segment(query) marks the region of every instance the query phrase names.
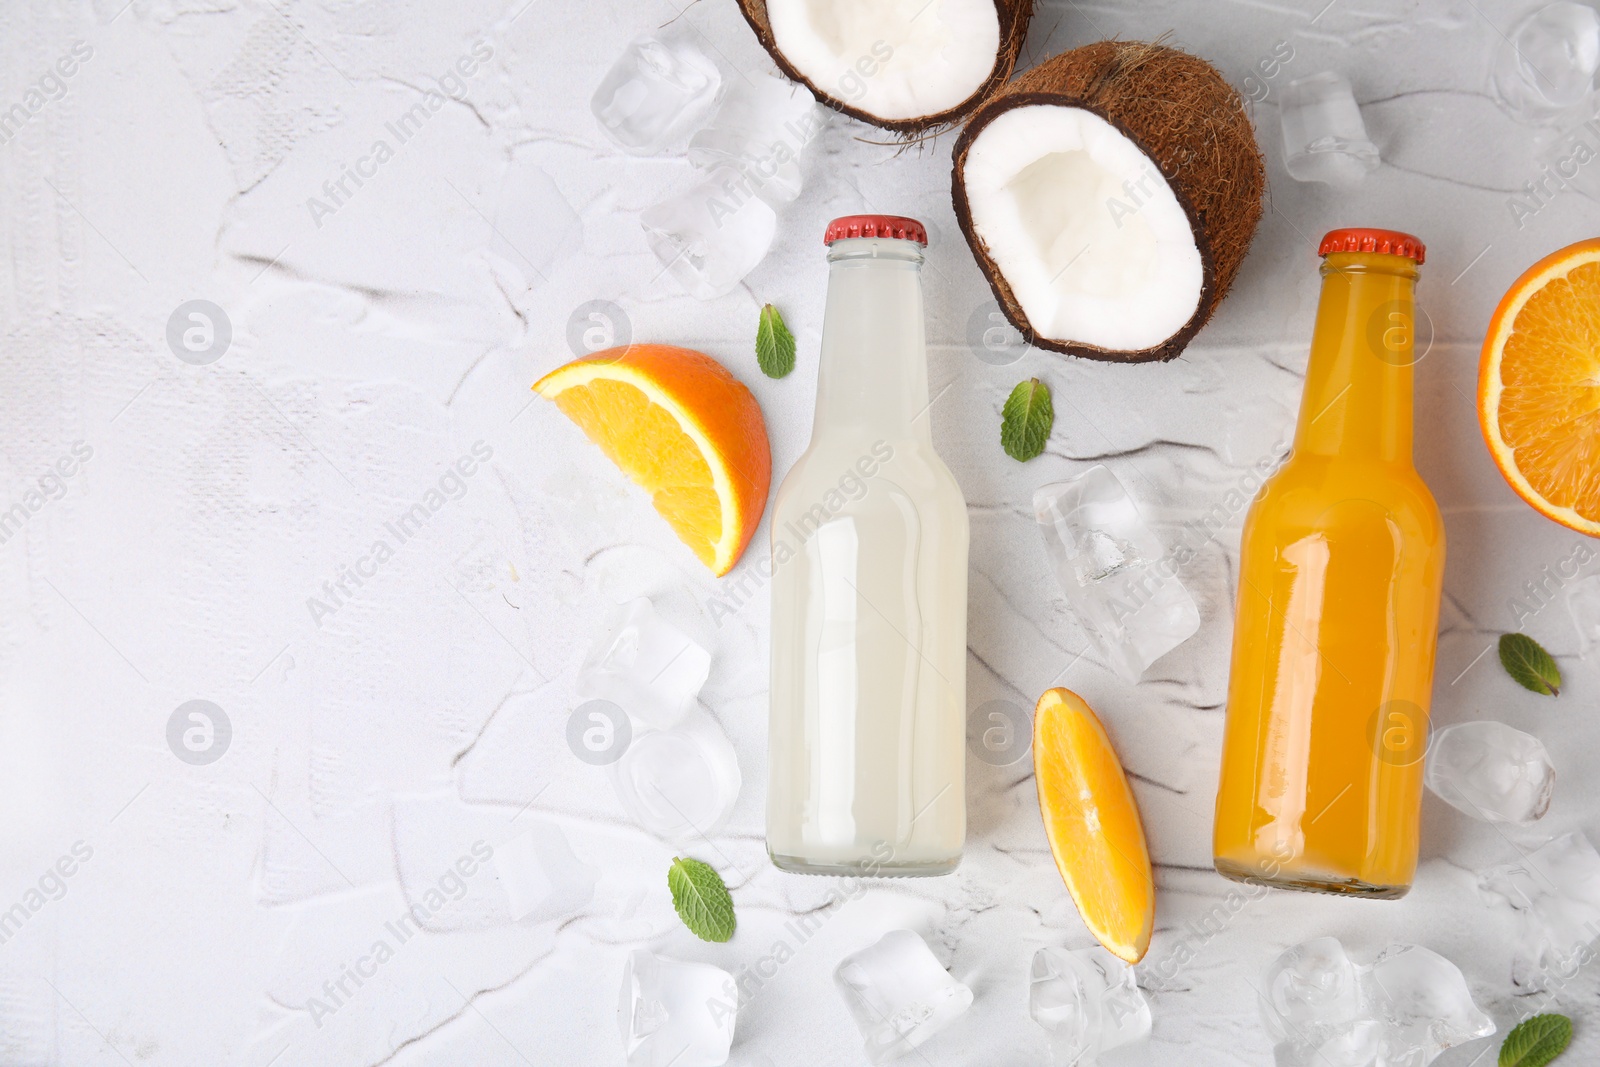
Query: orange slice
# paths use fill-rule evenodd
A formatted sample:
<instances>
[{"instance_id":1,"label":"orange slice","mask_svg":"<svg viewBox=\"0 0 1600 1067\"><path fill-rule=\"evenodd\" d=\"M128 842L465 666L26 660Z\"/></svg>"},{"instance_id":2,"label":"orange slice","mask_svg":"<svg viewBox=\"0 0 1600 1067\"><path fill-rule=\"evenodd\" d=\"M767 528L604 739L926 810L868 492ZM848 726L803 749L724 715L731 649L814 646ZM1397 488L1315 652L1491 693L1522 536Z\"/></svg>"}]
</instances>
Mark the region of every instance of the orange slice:
<instances>
[{"instance_id":1,"label":"orange slice","mask_svg":"<svg viewBox=\"0 0 1600 1067\"><path fill-rule=\"evenodd\" d=\"M718 362L701 352L666 345L638 344L609 350L567 364L539 379L532 389L554 402L623 472L652 495L653 504L683 542L718 576L726 574L738 560L758 526L770 487L771 463L765 423L752 393Z\"/></svg>"},{"instance_id":2,"label":"orange slice","mask_svg":"<svg viewBox=\"0 0 1600 1067\"><path fill-rule=\"evenodd\" d=\"M1512 488L1530 505L1558 523L1591 536L1600 536L1600 242L1599 238L1574 244L1548 256L1526 271L1503 297L1490 323L1481 361L1478 395L1480 424L1493 459Z\"/></svg>"},{"instance_id":3,"label":"orange slice","mask_svg":"<svg viewBox=\"0 0 1600 1067\"><path fill-rule=\"evenodd\" d=\"M1036 704L1033 748L1036 784L1046 833L1057 866L1086 926L1107 949L1129 963L1137 963L1148 950L1154 919L1154 885L1151 865L1137 805L1124 772L1101 722L1080 696L1062 687L1046 691Z\"/></svg>"}]
</instances>

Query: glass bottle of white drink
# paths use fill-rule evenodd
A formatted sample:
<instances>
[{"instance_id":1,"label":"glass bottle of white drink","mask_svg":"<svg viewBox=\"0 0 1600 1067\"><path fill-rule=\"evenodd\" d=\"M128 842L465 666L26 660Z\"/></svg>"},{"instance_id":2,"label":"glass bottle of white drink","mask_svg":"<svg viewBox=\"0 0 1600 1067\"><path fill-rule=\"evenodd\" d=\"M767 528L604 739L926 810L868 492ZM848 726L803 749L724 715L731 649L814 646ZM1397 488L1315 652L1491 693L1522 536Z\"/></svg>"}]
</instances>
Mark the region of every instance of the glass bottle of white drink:
<instances>
[{"instance_id":1,"label":"glass bottle of white drink","mask_svg":"<svg viewBox=\"0 0 1600 1067\"><path fill-rule=\"evenodd\" d=\"M962 493L932 445L920 269L927 237L920 222L894 216L851 216L831 222L827 232L829 279L813 433L809 447L783 480L770 516L773 555L768 850L775 864L785 870L820 874L937 875L957 867L965 838L964 735L968 521Z\"/></svg>"}]
</instances>

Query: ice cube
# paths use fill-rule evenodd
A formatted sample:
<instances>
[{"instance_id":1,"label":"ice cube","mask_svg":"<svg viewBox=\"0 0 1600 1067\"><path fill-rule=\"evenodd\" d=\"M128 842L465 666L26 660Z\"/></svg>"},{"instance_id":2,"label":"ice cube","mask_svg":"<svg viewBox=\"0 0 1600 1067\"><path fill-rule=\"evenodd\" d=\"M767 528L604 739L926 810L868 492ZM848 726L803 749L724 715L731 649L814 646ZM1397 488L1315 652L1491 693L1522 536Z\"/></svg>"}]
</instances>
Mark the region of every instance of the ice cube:
<instances>
[{"instance_id":1,"label":"ice cube","mask_svg":"<svg viewBox=\"0 0 1600 1067\"><path fill-rule=\"evenodd\" d=\"M1522 861L1493 868L1484 874L1480 884L1487 897L1505 901L1517 912L1520 931L1512 962L1512 981L1520 990L1535 991L1545 989L1553 976L1569 976L1585 961L1587 948L1600 934L1600 855L1585 835L1576 831L1556 838L1528 855Z\"/></svg>"},{"instance_id":2,"label":"ice cube","mask_svg":"<svg viewBox=\"0 0 1600 1067\"><path fill-rule=\"evenodd\" d=\"M618 1019L629 1067L715 1067L727 1062L734 1033L738 996L732 975L713 965L667 959L642 949L631 952L625 965L618 1007Z\"/></svg>"},{"instance_id":3,"label":"ice cube","mask_svg":"<svg viewBox=\"0 0 1600 1067\"><path fill-rule=\"evenodd\" d=\"M1582 653L1586 655L1600 645L1600 573L1583 577L1570 585L1567 591L1567 606L1582 639Z\"/></svg>"},{"instance_id":4,"label":"ice cube","mask_svg":"<svg viewBox=\"0 0 1600 1067\"><path fill-rule=\"evenodd\" d=\"M1277 958L1264 975L1258 1002L1266 1028L1275 1043L1278 1067L1296 1067L1328 1059L1337 1067L1369 1063L1378 1046L1378 1036L1373 1025L1363 1025L1359 972L1336 938L1323 937L1290 948Z\"/></svg>"},{"instance_id":5,"label":"ice cube","mask_svg":"<svg viewBox=\"0 0 1600 1067\"><path fill-rule=\"evenodd\" d=\"M508 900L510 916L515 920L545 921L571 914L586 906L593 897L599 870L575 857L566 836L553 824L536 822L520 835L496 847L492 855L495 873Z\"/></svg>"},{"instance_id":6,"label":"ice cube","mask_svg":"<svg viewBox=\"0 0 1600 1067\"><path fill-rule=\"evenodd\" d=\"M1497 721L1481 721L1455 724L1435 732L1427 751L1425 783L1436 795L1463 812L1488 822L1525 823L1540 819L1549 808L1555 772L1545 748L1537 738Z\"/></svg>"},{"instance_id":7,"label":"ice cube","mask_svg":"<svg viewBox=\"0 0 1600 1067\"><path fill-rule=\"evenodd\" d=\"M663 618L646 598L638 598L614 610L578 672L574 687L580 699L605 699L617 704L642 725L666 728L681 720L694 705L709 672L710 654Z\"/></svg>"},{"instance_id":8,"label":"ice cube","mask_svg":"<svg viewBox=\"0 0 1600 1067\"><path fill-rule=\"evenodd\" d=\"M822 125L813 96L804 87L759 71L732 85L711 124L692 135L687 156L694 165L710 171L727 164L746 176L757 194L773 206L796 199L802 188L801 156Z\"/></svg>"},{"instance_id":9,"label":"ice cube","mask_svg":"<svg viewBox=\"0 0 1600 1067\"><path fill-rule=\"evenodd\" d=\"M492 872L493 849L505 835L509 815L503 807L462 803L454 789L421 794L399 795L392 800L390 839L394 851L393 866L411 914L422 928L437 932L469 930L510 924L513 920L504 889Z\"/></svg>"},{"instance_id":10,"label":"ice cube","mask_svg":"<svg viewBox=\"0 0 1600 1067\"><path fill-rule=\"evenodd\" d=\"M1600 67L1600 14L1586 3L1560 2L1543 6L1522 19L1497 46L1491 69L1491 84L1497 98L1517 119L1534 125L1584 101L1595 89L1595 76Z\"/></svg>"},{"instance_id":11,"label":"ice cube","mask_svg":"<svg viewBox=\"0 0 1600 1067\"><path fill-rule=\"evenodd\" d=\"M1071 480L1042 487L1033 495L1035 513L1055 574L1076 616L1112 669L1134 683L1149 665L1197 632L1201 620L1194 599L1178 578L1175 565L1117 478L1103 465L1095 465Z\"/></svg>"},{"instance_id":12,"label":"ice cube","mask_svg":"<svg viewBox=\"0 0 1600 1067\"><path fill-rule=\"evenodd\" d=\"M610 771L616 794L626 810L642 827L669 841L691 841L710 837L726 823L743 783L735 751L718 724L704 711L697 707L671 728L636 735Z\"/></svg>"},{"instance_id":13,"label":"ice cube","mask_svg":"<svg viewBox=\"0 0 1600 1067\"><path fill-rule=\"evenodd\" d=\"M835 981L865 1039L864 1050L871 1064L883 1064L918 1047L970 1007L973 997L970 989L950 976L918 933L903 929L890 931L873 944L845 958L835 970Z\"/></svg>"},{"instance_id":14,"label":"ice cube","mask_svg":"<svg viewBox=\"0 0 1600 1067\"><path fill-rule=\"evenodd\" d=\"M556 263L579 248L582 242L582 226L580 218L555 183L543 169L528 160L513 160L501 181L489 247L490 252L521 276L527 287L549 280Z\"/></svg>"},{"instance_id":15,"label":"ice cube","mask_svg":"<svg viewBox=\"0 0 1600 1067\"><path fill-rule=\"evenodd\" d=\"M1049 946L1038 949L1033 958L1030 979L1030 1012L1034 1020L1051 1033L1050 1056L1057 1067L1091 1064L1104 1052L1147 1038L1151 1029L1151 1010L1136 983L1133 969L1101 947L1072 951Z\"/></svg>"},{"instance_id":16,"label":"ice cube","mask_svg":"<svg viewBox=\"0 0 1600 1067\"><path fill-rule=\"evenodd\" d=\"M1264 1023L1274 1042L1277 1067L1425 1067L1446 1048L1494 1033L1494 1023L1474 1004L1462 973L1451 962L1427 949L1412 945L1391 945L1369 968L1355 965L1336 938L1323 937L1289 948L1266 971L1258 999Z\"/></svg>"},{"instance_id":17,"label":"ice cube","mask_svg":"<svg viewBox=\"0 0 1600 1067\"><path fill-rule=\"evenodd\" d=\"M1364 993L1377 1018L1382 1037L1379 1063L1384 1067L1426 1067L1445 1049L1495 1033L1495 1023L1475 1004L1462 972L1450 961L1428 949L1414 945L1393 945L1385 950L1363 976Z\"/></svg>"},{"instance_id":18,"label":"ice cube","mask_svg":"<svg viewBox=\"0 0 1600 1067\"><path fill-rule=\"evenodd\" d=\"M615 143L630 153L655 156L692 129L711 110L722 84L717 66L685 38L646 36L633 40L601 82L591 101L591 109L601 126Z\"/></svg>"},{"instance_id":19,"label":"ice cube","mask_svg":"<svg viewBox=\"0 0 1600 1067\"><path fill-rule=\"evenodd\" d=\"M390 809L391 826L383 839L393 845L388 875L397 876L413 917L424 928L436 931L481 929L523 921L530 924L566 917L584 908L593 898L600 870L577 857L558 825L508 811L504 806L463 803L453 789L433 793L395 796Z\"/></svg>"},{"instance_id":20,"label":"ice cube","mask_svg":"<svg viewBox=\"0 0 1600 1067\"><path fill-rule=\"evenodd\" d=\"M1350 82L1340 73L1330 71L1295 80L1284 87L1280 107L1286 169L1296 181L1346 185L1355 184L1379 165L1379 153L1368 137Z\"/></svg>"},{"instance_id":21,"label":"ice cube","mask_svg":"<svg viewBox=\"0 0 1600 1067\"><path fill-rule=\"evenodd\" d=\"M752 182L735 167L720 165L691 190L646 209L640 216L650 247L663 266L690 295L705 301L731 292L766 255L776 233L776 216L771 206L757 195Z\"/></svg>"}]
</instances>

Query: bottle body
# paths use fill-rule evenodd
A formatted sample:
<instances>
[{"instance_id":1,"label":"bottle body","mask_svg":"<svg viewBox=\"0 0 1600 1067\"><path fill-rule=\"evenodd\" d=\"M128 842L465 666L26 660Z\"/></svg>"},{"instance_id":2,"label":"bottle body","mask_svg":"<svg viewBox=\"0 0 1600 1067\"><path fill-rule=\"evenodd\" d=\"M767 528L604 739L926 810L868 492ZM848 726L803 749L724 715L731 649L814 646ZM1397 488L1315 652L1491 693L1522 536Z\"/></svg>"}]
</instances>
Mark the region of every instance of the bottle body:
<instances>
[{"instance_id":1,"label":"bottle body","mask_svg":"<svg viewBox=\"0 0 1600 1067\"><path fill-rule=\"evenodd\" d=\"M953 477L933 449L929 427L919 248L909 241L865 237L833 243L816 419L811 444L781 484L771 514L773 580L767 848L777 866L793 871L840 874L941 874L957 866L965 836L964 735L968 524L964 501Z\"/></svg>"},{"instance_id":2,"label":"bottle body","mask_svg":"<svg viewBox=\"0 0 1600 1067\"><path fill-rule=\"evenodd\" d=\"M1214 859L1219 872L1241 881L1381 897L1399 897L1409 888L1416 864L1423 769L1445 551L1443 523L1432 496L1411 463L1414 262L1397 255L1340 251L1328 257L1294 450L1253 501L1244 526L1227 714L1214 832Z\"/></svg>"}]
</instances>

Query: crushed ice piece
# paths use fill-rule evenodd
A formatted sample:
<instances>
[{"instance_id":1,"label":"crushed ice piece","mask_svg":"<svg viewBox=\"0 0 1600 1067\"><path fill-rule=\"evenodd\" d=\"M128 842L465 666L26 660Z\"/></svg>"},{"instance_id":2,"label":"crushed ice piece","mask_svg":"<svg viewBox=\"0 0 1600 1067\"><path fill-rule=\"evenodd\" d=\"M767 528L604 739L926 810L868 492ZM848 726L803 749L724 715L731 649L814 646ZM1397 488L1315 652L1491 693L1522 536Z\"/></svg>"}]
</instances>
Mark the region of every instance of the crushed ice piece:
<instances>
[{"instance_id":1,"label":"crushed ice piece","mask_svg":"<svg viewBox=\"0 0 1600 1067\"><path fill-rule=\"evenodd\" d=\"M571 915L592 901L599 870L576 857L562 831L552 823L534 822L523 833L494 848L493 861L495 873L507 898L511 918L517 921L543 921Z\"/></svg>"},{"instance_id":2,"label":"crushed ice piece","mask_svg":"<svg viewBox=\"0 0 1600 1067\"><path fill-rule=\"evenodd\" d=\"M680 721L696 703L700 691L709 674L710 654L660 615L647 598L640 597L620 606L609 616L600 637L594 642L575 679L575 691L581 699L604 699L616 704L641 724L665 729Z\"/></svg>"},{"instance_id":3,"label":"crushed ice piece","mask_svg":"<svg viewBox=\"0 0 1600 1067\"><path fill-rule=\"evenodd\" d=\"M603 130L618 146L631 153L648 156L658 154L691 130L713 107L721 87L721 75L716 65L686 38L645 36L632 40L599 85L591 101L591 109Z\"/></svg>"},{"instance_id":4,"label":"crushed ice piece","mask_svg":"<svg viewBox=\"0 0 1600 1067\"><path fill-rule=\"evenodd\" d=\"M729 165L747 178L757 195L774 206L797 199L804 183L800 163L804 151L823 124L813 96L805 87L758 71L731 86L711 124L692 135L687 152L690 163L709 171Z\"/></svg>"},{"instance_id":5,"label":"crushed ice piece","mask_svg":"<svg viewBox=\"0 0 1600 1067\"><path fill-rule=\"evenodd\" d=\"M1427 751L1425 783L1432 792L1462 812L1489 822L1525 823L1537 820L1548 811L1556 772L1540 739L1496 721L1477 721L1451 725L1434 733Z\"/></svg>"},{"instance_id":6,"label":"crushed ice piece","mask_svg":"<svg viewBox=\"0 0 1600 1067\"><path fill-rule=\"evenodd\" d=\"M1153 662L1195 634L1200 626L1200 613L1193 597L1177 576L1176 567L1118 479L1103 465L1095 465L1073 479L1039 488L1033 496L1035 514L1054 572L1078 620L1109 665L1126 680L1134 683Z\"/></svg>"},{"instance_id":7,"label":"crushed ice piece","mask_svg":"<svg viewBox=\"0 0 1600 1067\"><path fill-rule=\"evenodd\" d=\"M671 960L642 949L631 952L625 965L618 1006L618 1019L629 1067L717 1067L727 1062L735 1028L738 994L732 975L714 965Z\"/></svg>"},{"instance_id":8,"label":"crushed ice piece","mask_svg":"<svg viewBox=\"0 0 1600 1067\"><path fill-rule=\"evenodd\" d=\"M1355 185L1380 163L1378 150L1369 139L1349 81L1338 72L1324 72L1290 82L1284 88L1279 109L1285 149L1285 165L1291 177L1302 182L1319 182L1340 186Z\"/></svg>"},{"instance_id":9,"label":"crushed ice piece","mask_svg":"<svg viewBox=\"0 0 1600 1067\"><path fill-rule=\"evenodd\" d=\"M690 190L646 209L640 216L650 247L664 268L688 294L704 301L730 293L766 256L776 233L777 219L772 207L758 195L752 180L732 166L720 165Z\"/></svg>"},{"instance_id":10,"label":"crushed ice piece","mask_svg":"<svg viewBox=\"0 0 1600 1067\"><path fill-rule=\"evenodd\" d=\"M395 798L392 809L392 838L400 884L412 918L421 928L438 932L462 930L509 924L512 919L505 895L492 872L493 845L490 836L507 819L500 809L461 804L452 792Z\"/></svg>"},{"instance_id":11,"label":"crushed ice piece","mask_svg":"<svg viewBox=\"0 0 1600 1067\"><path fill-rule=\"evenodd\" d=\"M1516 862L1492 868L1483 875L1479 885L1488 899L1508 904L1517 914L1519 933L1512 960L1512 981L1521 990L1540 991L1574 972L1584 962L1590 945L1600 936L1600 855L1584 833L1575 831L1556 838Z\"/></svg>"},{"instance_id":12,"label":"crushed ice piece","mask_svg":"<svg viewBox=\"0 0 1600 1067\"><path fill-rule=\"evenodd\" d=\"M1581 652L1586 655L1600 645L1600 574L1594 574L1578 579L1569 586L1566 593L1567 607L1582 640Z\"/></svg>"},{"instance_id":13,"label":"crushed ice piece","mask_svg":"<svg viewBox=\"0 0 1600 1067\"><path fill-rule=\"evenodd\" d=\"M871 945L843 959L835 971L835 981L864 1038L866 1055L873 1064L882 1064L917 1048L969 1008L974 998L970 989L949 975L920 936L911 930L892 930Z\"/></svg>"},{"instance_id":14,"label":"crushed ice piece","mask_svg":"<svg viewBox=\"0 0 1600 1067\"><path fill-rule=\"evenodd\" d=\"M1519 121L1536 125L1584 102L1594 92L1596 75L1600 70L1600 13L1585 3L1559 2L1546 5L1525 16L1497 45L1491 68L1491 86L1497 99Z\"/></svg>"},{"instance_id":15,"label":"crushed ice piece","mask_svg":"<svg viewBox=\"0 0 1600 1067\"><path fill-rule=\"evenodd\" d=\"M672 728L636 734L610 771L617 797L632 817L645 829L669 841L691 841L710 837L723 827L736 802L742 781L736 753L720 726L703 710L697 707Z\"/></svg>"},{"instance_id":16,"label":"crushed ice piece","mask_svg":"<svg viewBox=\"0 0 1600 1067\"><path fill-rule=\"evenodd\" d=\"M1036 951L1031 964L1029 1008L1034 1021L1050 1032L1051 1061L1057 1067L1093 1064L1102 1053L1147 1038L1153 1025L1149 1004L1137 986L1132 968L1101 947L1073 951L1047 946Z\"/></svg>"},{"instance_id":17,"label":"crushed ice piece","mask_svg":"<svg viewBox=\"0 0 1600 1067\"><path fill-rule=\"evenodd\" d=\"M1277 1067L1426 1067L1445 1049L1495 1033L1494 1022L1477 1007L1459 969L1447 959L1421 946L1398 944L1386 948L1369 968L1355 965L1336 938L1322 937L1287 949L1266 969L1258 1001L1265 1027L1274 1041Z\"/></svg>"}]
</instances>

